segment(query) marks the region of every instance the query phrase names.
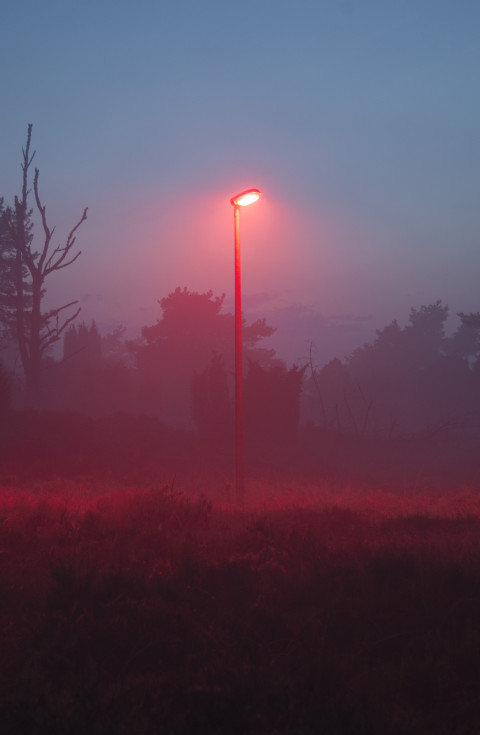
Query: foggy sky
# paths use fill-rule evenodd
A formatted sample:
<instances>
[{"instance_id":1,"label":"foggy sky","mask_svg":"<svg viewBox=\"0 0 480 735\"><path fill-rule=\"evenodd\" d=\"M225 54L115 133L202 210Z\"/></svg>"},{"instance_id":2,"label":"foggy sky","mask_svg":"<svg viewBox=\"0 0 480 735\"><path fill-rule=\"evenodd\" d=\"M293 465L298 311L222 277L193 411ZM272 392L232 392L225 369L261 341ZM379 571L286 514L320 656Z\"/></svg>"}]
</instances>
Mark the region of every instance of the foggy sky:
<instances>
[{"instance_id":1,"label":"foggy sky","mask_svg":"<svg viewBox=\"0 0 480 735\"><path fill-rule=\"evenodd\" d=\"M0 193L10 202L21 187L20 157L28 123L33 123L33 143L47 215L60 241L88 205L90 215L77 235L82 258L47 282L49 305L79 297L86 322L94 318L103 331L125 323L131 334L160 317L157 301L178 286L227 294L226 306L233 300L233 221L230 197L246 187L258 187L265 193L259 203L242 212L242 273L246 316L264 315L278 330L272 341L289 360L302 361L312 340L323 357L343 356L394 318L405 323L410 307L444 299L452 312L480 310L478 283L480 218L478 202L480 103L480 5L472 0L351 1L347 0L246 0L240 5L219 0L157 0L85 2L16 0L3 9L0 36L2 87Z\"/></svg>"}]
</instances>

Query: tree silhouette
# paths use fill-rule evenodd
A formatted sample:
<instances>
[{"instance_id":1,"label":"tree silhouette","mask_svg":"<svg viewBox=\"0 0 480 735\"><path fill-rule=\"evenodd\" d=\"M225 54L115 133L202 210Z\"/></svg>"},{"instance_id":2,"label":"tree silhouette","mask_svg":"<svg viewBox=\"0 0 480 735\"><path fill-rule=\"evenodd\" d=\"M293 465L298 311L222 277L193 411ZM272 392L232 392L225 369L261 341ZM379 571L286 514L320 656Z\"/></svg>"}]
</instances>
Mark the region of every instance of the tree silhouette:
<instances>
[{"instance_id":1,"label":"tree silhouette","mask_svg":"<svg viewBox=\"0 0 480 735\"><path fill-rule=\"evenodd\" d=\"M193 292L185 288L176 287L175 291L159 301L162 311L162 317L154 326L142 328L142 334L148 346L167 347L171 351L183 351L190 364L198 362L206 364L211 358L214 351L225 356L233 350L232 334L233 328L233 314L222 312L225 294L220 297L214 297L212 290L204 293ZM244 321L242 336L247 357L254 357L247 352L256 349L260 340L273 334L275 329L267 325L265 319L259 319L247 326ZM273 359L274 351L261 352L265 360ZM255 353L257 360L259 355Z\"/></svg>"},{"instance_id":2,"label":"tree silhouette","mask_svg":"<svg viewBox=\"0 0 480 735\"><path fill-rule=\"evenodd\" d=\"M58 245L52 249L52 239L56 228L50 228L47 222L46 208L41 201L39 191L39 170L35 169L33 184L35 205L39 215L43 232L39 251L33 248L32 210L29 206L29 173L35 153L30 153L32 125L28 124L26 147L22 151L22 186L21 195L15 197L14 207L3 212L3 225L7 230L14 253L14 261L12 272L8 277L14 303L15 325L13 336L17 343L25 379L27 404L38 405L40 394L40 376L42 359L53 344L58 341L64 331L80 312L79 306L69 317L65 316L66 310L77 305L77 300L42 313L42 300L45 294L45 282L49 275L69 266L77 260L82 252L73 253L76 240L76 232L87 216L87 208L69 233L63 246Z\"/></svg>"},{"instance_id":3,"label":"tree silhouette","mask_svg":"<svg viewBox=\"0 0 480 735\"><path fill-rule=\"evenodd\" d=\"M195 372L192 379L192 411L195 424L202 437L220 443L231 440L233 435L234 417L233 402L229 392L227 372L222 358L215 352L210 363L201 373Z\"/></svg>"},{"instance_id":4,"label":"tree silhouette","mask_svg":"<svg viewBox=\"0 0 480 735\"><path fill-rule=\"evenodd\" d=\"M13 292L13 279L14 257L13 246L7 226L6 219L8 215L5 207L3 198L0 197L0 322L2 329L0 336L0 346L4 346L7 340L7 333L12 306Z\"/></svg>"},{"instance_id":5,"label":"tree silhouette","mask_svg":"<svg viewBox=\"0 0 480 735\"><path fill-rule=\"evenodd\" d=\"M463 324L469 327L480 329L480 312L466 314L462 312L458 313L458 314Z\"/></svg>"},{"instance_id":6,"label":"tree silhouette","mask_svg":"<svg viewBox=\"0 0 480 735\"><path fill-rule=\"evenodd\" d=\"M162 311L162 316L155 325L142 328L142 339L128 343L136 359L138 370L140 409L146 411L156 413L169 422L187 425L192 421L192 378L195 373L201 375L210 366L214 354L222 359L229 381L234 369L234 314L222 312L224 296L214 297L212 291L201 293L178 287L173 292L159 301ZM245 359L259 359L264 366L275 364L274 351L260 349L256 346L262 339L271 335L274 329L266 324L265 319L259 319L249 325L245 325L243 331Z\"/></svg>"},{"instance_id":7,"label":"tree silhouette","mask_svg":"<svg viewBox=\"0 0 480 735\"><path fill-rule=\"evenodd\" d=\"M440 299L429 305L422 305L419 309L411 308L409 317L409 321L404 330L405 345L403 350L405 359L411 364L414 370L427 368L443 354L445 331L445 323L448 316L448 306L442 304Z\"/></svg>"},{"instance_id":8,"label":"tree silhouette","mask_svg":"<svg viewBox=\"0 0 480 735\"><path fill-rule=\"evenodd\" d=\"M461 340L462 347L469 350L467 357L475 359L472 365L472 370L476 379L477 383L480 381L480 312L466 314L461 311L458 315L461 320L461 325L458 331L458 339ZM478 393L478 385L477 386Z\"/></svg>"},{"instance_id":9,"label":"tree silhouette","mask_svg":"<svg viewBox=\"0 0 480 735\"><path fill-rule=\"evenodd\" d=\"M83 321L78 327L72 324L69 327L65 332L63 346L63 360L67 361L71 360L76 369L99 369L101 358L101 338L94 321L89 328Z\"/></svg>"},{"instance_id":10,"label":"tree silhouette","mask_svg":"<svg viewBox=\"0 0 480 735\"><path fill-rule=\"evenodd\" d=\"M247 445L263 448L265 446L278 446L291 441L294 437L298 427L300 415L300 396L303 377L307 366L300 368L294 365L289 371L285 365L276 365L266 369L257 362L250 361L247 374L245 378L244 398L245 402L245 433Z\"/></svg>"},{"instance_id":11,"label":"tree silhouette","mask_svg":"<svg viewBox=\"0 0 480 735\"><path fill-rule=\"evenodd\" d=\"M5 206L3 198L0 198L0 323L1 327L0 340L0 347L5 347L11 340L15 341L16 329L16 273L17 269L15 245L12 235L12 224L14 217L13 210L9 207ZM22 266L21 273L24 289L23 295L24 303L29 305L30 289L25 281L26 275L26 267Z\"/></svg>"},{"instance_id":12,"label":"tree silhouette","mask_svg":"<svg viewBox=\"0 0 480 735\"><path fill-rule=\"evenodd\" d=\"M374 341L358 348L342 363L336 359L320 371L316 371L310 382L310 403L315 395L317 403L316 419L327 428L337 427L340 431L359 433L373 433L391 436L398 430L409 431L433 425L444 425L462 422L478 408L475 386L475 366L479 363L471 363L480 351L478 336L463 322L452 337L445 337L445 325L448 315L448 306L439 301L411 309L406 327L401 328L396 320L376 332Z\"/></svg>"},{"instance_id":13,"label":"tree silhouette","mask_svg":"<svg viewBox=\"0 0 480 735\"><path fill-rule=\"evenodd\" d=\"M477 326L469 321L461 321L461 323L452 336L444 339L444 348L447 354L456 355L461 358L466 358L470 359L476 357L480 351L480 317ZM460 314L458 316L463 317Z\"/></svg>"}]
</instances>

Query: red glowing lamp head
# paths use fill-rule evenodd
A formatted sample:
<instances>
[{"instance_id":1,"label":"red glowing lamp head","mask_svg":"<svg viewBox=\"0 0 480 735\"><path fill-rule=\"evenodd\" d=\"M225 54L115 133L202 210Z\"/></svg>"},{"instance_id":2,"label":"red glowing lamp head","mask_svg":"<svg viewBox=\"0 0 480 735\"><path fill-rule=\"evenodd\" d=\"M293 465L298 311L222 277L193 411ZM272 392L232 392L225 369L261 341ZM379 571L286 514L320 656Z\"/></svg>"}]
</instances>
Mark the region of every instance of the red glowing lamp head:
<instances>
[{"instance_id":1,"label":"red glowing lamp head","mask_svg":"<svg viewBox=\"0 0 480 735\"><path fill-rule=\"evenodd\" d=\"M233 206L246 206L258 200L261 196L261 192L257 189L249 189L242 192L234 197L232 197L230 201Z\"/></svg>"}]
</instances>

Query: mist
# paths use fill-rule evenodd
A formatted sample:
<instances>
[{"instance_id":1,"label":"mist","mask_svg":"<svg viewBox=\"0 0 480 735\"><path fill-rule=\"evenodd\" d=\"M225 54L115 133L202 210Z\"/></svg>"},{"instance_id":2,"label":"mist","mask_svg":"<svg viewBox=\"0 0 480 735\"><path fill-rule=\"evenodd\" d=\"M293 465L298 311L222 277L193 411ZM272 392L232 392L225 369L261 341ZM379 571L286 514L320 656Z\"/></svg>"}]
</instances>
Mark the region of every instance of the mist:
<instances>
[{"instance_id":1,"label":"mist","mask_svg":"<svg viewBox=\"0 0 480 735\"><path fill-rule=\"evenodd\" d=\"M20 0L3 8L0 35L3 101L0 146L0 727L1 733L130 733L362 735L480 733L478 698L478 622L480 614L480 326L478 238L480 6L474 3L325 0L245 0L240 7L218 0L64 2ZM255 188L262 195L243 207L236 193Z\"/></svg>"}]
</instances>

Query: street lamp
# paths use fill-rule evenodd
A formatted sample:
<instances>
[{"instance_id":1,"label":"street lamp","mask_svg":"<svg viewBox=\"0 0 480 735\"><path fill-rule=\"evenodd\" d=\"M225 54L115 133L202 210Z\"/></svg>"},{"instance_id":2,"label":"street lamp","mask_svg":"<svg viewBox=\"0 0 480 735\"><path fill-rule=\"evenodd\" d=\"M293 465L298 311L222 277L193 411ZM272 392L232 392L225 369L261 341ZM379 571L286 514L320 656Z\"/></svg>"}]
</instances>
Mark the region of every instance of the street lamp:
<instances>
[{"instance_id":1,"label":"street lamp","mask_svg":"<svg viewBox=\"0 0 480 735\"><path fill-rule=\"evenodd\" d=\"M242 329L241 296L240 247L240 207L246 206L258 200L262 193L257 189L248 189L231 198L231 203L234 208L234 234L235 256L235 460L236 494L237 502L243 502L244 498L244 442L243 409L243 375L242 352Z\"/></svg>"}]
</instances>

